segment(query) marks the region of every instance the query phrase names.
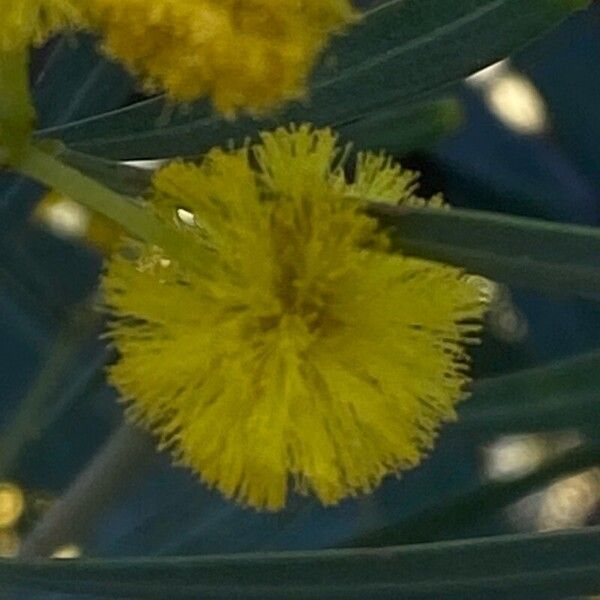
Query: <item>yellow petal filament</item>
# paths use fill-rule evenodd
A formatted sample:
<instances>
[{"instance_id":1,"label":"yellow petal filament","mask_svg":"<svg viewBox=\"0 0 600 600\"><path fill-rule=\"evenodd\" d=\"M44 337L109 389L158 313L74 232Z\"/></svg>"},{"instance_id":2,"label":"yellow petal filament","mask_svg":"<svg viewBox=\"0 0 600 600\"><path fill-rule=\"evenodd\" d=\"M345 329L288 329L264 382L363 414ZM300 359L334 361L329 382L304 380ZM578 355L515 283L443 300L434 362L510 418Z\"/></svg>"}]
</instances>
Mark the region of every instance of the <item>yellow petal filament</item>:
<instances>
[{"instance_id":1,"label":"yellow petal filament","mask_svg":"<svg viewBox=\"0 0 600 600\"><path fill-rule=\"evenodd\" d=\"M415 175L400 168L383 155L359 154L351 182L343 174L349 160L331 130L304 125L262 134L261 143L234 150L213 149L200 164L173 162L155 175L150 199L157 215L206 254L206 263L182 266L155 247L132 244L109 260L103 284L111 319L109 334L121 357L109 370L109 377L128 403L129 417L154 431L176 458L225 495L257 508L282 509L291 489L316 495L327 506L346 497L374 489L384 476L417 465L432 446L441 424L455 418L455 405L463 396L469 374L465 344L476 341L485 302L482 292L459 268L389 252L387 235L361 210L371 198L411 205L425 202L415 196ZM178 218L182 209L194 219Z\"/></svg>"},{"instance_id":2,"label":"yellow petal filament","mask_svg":"<svg viewBox=\"0 0 600 600\"><path fill-rule=\"evenodd\" d=\"M145 78L150 88L164 89L176 101L190 101L209 94L218 110L230 115L241 109L260 112L304 94L306 80L313 64L327 42L330 35L339 31L355 17L348 0L154 0L89 0L86 11L90 22L103 39L105 50L134 72Z\"/></svg>"}]
</instances>

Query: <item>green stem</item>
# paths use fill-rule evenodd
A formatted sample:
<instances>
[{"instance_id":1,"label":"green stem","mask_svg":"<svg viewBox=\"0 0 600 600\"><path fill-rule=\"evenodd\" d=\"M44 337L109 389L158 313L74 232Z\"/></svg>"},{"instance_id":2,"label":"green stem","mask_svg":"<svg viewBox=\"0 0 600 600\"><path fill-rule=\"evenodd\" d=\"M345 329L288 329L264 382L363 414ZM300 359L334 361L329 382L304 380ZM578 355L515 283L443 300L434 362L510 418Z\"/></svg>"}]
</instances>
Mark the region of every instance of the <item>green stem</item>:
<instances>
[{"instance_id":1,"label":"green stem","mask_svg":"<svg viewBox=\"0 0 600 600\"><path fill-rule=\"evenodd\" d=\"M21 558L27 558L49 556L58 547L65 544L85 542L100 518L111 504L119 500L152 463L155 456L155 442L149 434L129 424L122 424L112 435L86 468L82 471L60 499L51 507L25 539L20 552Z\"/></svg>"},{"instance_id":2,"label":"green stem","mask_svg":"<svg viewBox=\"0 0 600 600\"><path fill-rule=\"evenodd\" d=\"M164 228L152 214L135 203L133 199L114 192L76 170L66 165L52 155L30 144L22 161L17 167L20 171L43 184L80 203L89 209L105 216L118 224L133 236L161 246L164 242Z\"/></svg>"},{"instance_id":3,"label":"green stem","mask_svg":"<svg viewBox=\"0 0 600 600\"><path fill-rule=\"evenodd\" d=\"M35 117L35 110L31 99L29 81L29 50L24 50L8 53L0 53L0 162L4 161L14 164L19 162L32 130Z\"/></svg>"},{"instance_id":4,"label":"green stem","mask_svg":"<svg viewBox=\"0 0 600 600\"><path fill-rule=\"evenodd\" d=\"M142 206L137 199L117 193L62 162L53 154L31 143L26 149L22 160L17 167L19 171L81 204L87 208L108 218L120 226L133 237L162 248L168 255L180 261L192 262L198 267L198 261L206 261L206 256L199 247L192 246L175 231L165 226L153 213Z\"/></svg>"},{"instance_id":5,"label":"green stem","mask_svg":"<svg viewBox=\"0 0 600 600\"><path fill-rule=\"evenodd\" d=\"M75 309L74 314L49 349L39 373L28 392L19 405L15 414L0 436L0 479L12 476L24 449L33 440L40 434L45 416L51 409L55 394L71 368L74 359L81 350L83 340L91 336L98 323L98 313L92 310L93 299L87 299Z\"/></svg>"}]
</instances>

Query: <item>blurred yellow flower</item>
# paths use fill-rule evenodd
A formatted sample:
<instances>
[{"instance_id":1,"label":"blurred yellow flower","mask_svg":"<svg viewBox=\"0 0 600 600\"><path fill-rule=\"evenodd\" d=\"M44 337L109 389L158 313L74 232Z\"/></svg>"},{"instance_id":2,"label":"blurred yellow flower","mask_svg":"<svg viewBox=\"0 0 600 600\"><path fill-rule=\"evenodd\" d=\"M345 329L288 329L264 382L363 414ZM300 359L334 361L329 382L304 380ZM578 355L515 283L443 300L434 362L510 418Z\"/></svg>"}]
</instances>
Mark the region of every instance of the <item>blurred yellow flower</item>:
<instances>
[{"instance_id":1,"label":"blurred yellow flower","mask_svg":"<svg viewBox=\"0 0 600 600\"><path fill-rule=\"evenodd\" d=\"M343 169L349 154L337 146L337 138L329 129L315 130L307 125L263 134L261 143L236 150L213 149L199 165L176 161L155 174L151 198L156 214L207 256L202 264L179 264L158 249L133 243L109 261L103 283L107 305L113 316L108 335L120 352L120 360L109 368L109 376L128 403L130 417L154 431L177 458L226 495L253 506L273 510L283 507L291 485L301 493L313 493L325 504L333 504L348 495L372 490L384 476L417 465L432 443L441 424L456 417L454 409L468 379L468 359L463 345L476 340L485 303L479 288L458 268L389 252L388 236L361 210L370 199L407 204L424 203L414 195L415 176L381 155L363 154L357 159L353 183L346 180Z\"/></svg>"},{"instance_id":2,"label":"blurred yellow flower","mask_svg":"<svg viewBox=\"0 0 600 600\"><path fill-rule=\"evenodd\" d=\"M74 0L0 0L0 52L11 52L24 50L31 44L41 44L51 35L63 29L75 26L80 23L79 3Z\"/></svg>"},{"instance_id":3,"label":"blurred yellow flower","mask_svg":"<svg viewBox=\"0 0 600 600\"><path fill-rule=\"evenodd\" d=\"M81 4L74 0L0 0L0 52L22 51L32 44L42 44L51 34L76 26L97 32L107 53L123 63L136 74L141 76L150 90L164 90L176 101L191 101L207 95L221 112L231 116L241 109L260 113L305 94L306 82L314 63L332 35L340 32L357 18L349 0L191 0L88 0Z\"/></svg>"},{"instance_id":4,"label":"blurred yellow flower","mask_svg":"<svg viewBox=\"0 0 600 600\"><path fill-rule=\"evenodd\" d=\"M163 89L175 100L190 101L209 94L218 110L231 115L238 109L263 111L290 99L304 95L305 83L315 59L327 43L328 38L355 18L349 0L154 0L88 0L86 12L93 27L103 39L106 51L145 79L150 88Z\"/></svg>"}]
</instances>

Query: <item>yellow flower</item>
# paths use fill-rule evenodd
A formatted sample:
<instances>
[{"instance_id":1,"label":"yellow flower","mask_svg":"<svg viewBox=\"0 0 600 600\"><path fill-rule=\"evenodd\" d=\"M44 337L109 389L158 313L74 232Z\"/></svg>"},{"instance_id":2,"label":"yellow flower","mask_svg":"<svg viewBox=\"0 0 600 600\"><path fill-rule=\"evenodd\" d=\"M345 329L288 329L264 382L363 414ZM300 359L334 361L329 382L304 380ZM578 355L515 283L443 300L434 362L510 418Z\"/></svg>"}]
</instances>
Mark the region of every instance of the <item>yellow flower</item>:
<instances>
[{"instance_id":1,"label":"yellow flower","mask_svg":"<svg viewBox=\"0 0 600 600\"><path fill-rule=\"evenodd\" d=\"M381 155L363 154L356 160L354 182L347 182L342 169L348 159L330 129L315 130L305 125L263 134L262 143L236 150L213 149L199 165L175 161L156 174L150 198L157 214L206 256L202 264L180 264L157 249L134 244L109 261L103 285L113 319L108 334L120 352L120 360L109 368L109 377L128 402L130 417L153 430L178 459L227 496L259 508L278 509L285 504L290 485L302 493L313 493L325 504L332 504L349 495L372 490L384 476L416 465L431 446L441 424L455 417L454 407L468 379L468 360L463 344L475 340L485 303L478 287L458 268L388 252L389 239L361 209L370 199L411 204L424 202L413 195L415 176Z\"/></svg>"},{"instance_id":2,"label":"yellow flower","mask_svg":"<svg viewBox=\"0 0 600 600\"><path fill-rule=\"evenodd\" d=\"M11 52L24 50L31 44L39 45L46 41L48 37L61 30L77 25L80 21L80 15L76 0L0 0L0 12L1 16L0 29L0 52Z\"/></svg>"},{"instance_id":3,"label":"yellow flower","mask_svg":"<svg viewBox=\"0 0 600 600\"><path fill-rule=\"evenodd\" d=\"M191 101L208 94L219 111L232 116L240 109L263 112L291 99L303 97L312 66L332 35L340 32L356 17L349 0L158 0L90 0L80 3L75 0L0 0L0 52L24 51L31 44L41 44L52 34L76 26L97 32L108 54L123 62L130 70L144 78L150 90L163 89L176 101Z\"/></svg>"},{"instance_id":4,"label":"yellow flower","mask_svg":"<svg viewBox=\"0 0 600 600\"><path fill-rule=\"evenodd\" d=\"M86 11L90 21L103 39L107 52L122 62L134 72L143 76L151 88L165 89L174 100L190 101L209 94L216 107L224 113L231 114L240 108L261 112L285 101L303 95L307 77L316 58L324 47L330 35L340 30L355 17L348 0L156 0L89 0Z\"/></svg>"}]
</instances>

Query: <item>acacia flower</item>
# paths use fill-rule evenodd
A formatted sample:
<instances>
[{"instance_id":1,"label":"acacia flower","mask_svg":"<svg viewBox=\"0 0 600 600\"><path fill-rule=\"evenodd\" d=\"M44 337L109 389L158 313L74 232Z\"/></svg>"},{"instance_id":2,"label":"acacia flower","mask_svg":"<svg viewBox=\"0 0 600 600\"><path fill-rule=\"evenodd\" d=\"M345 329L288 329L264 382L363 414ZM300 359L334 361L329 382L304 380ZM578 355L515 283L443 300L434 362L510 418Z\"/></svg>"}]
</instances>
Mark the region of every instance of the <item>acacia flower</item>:
<instances>
[{"instance_id":1,"label":"acacia flower","mask_svg":"<svg viewBox=\"0 0 600 600\"><path fill-rule=\"evenodd\" d=\"M0 0L0 12L2 16L0 24L0 52L12 52L24 50L32 44L39 45L46 41L51 35L60 31L74 26L80 23L81 16L75 0Z\"/></svg>"},{"instance_id":2,"label":"acacia flower","mask_svg":"<svg viewBox=\"0 0 600 600\"><path fill-rule=\"evenodd\" d=\"M208 94L220 111L231 115L241 108L259 112L304 94L306 80L314 61L326 44L330 35L341 30L355 15L348 0L167 0L89 0L86 9L91 26L99 33L107 52L145 79L150 89L164 89L174 100L189 101Z\"/></svg>"},{"instance_id":3,"label":"acacia flower","mask_svg":"<svg viewBox=\"0 0 600 600\"><path fill-rule=\"evenodd\" d=\"M456 417L454 409L469 378L465 344L476 340L485 303L479 287L458 268L390 252L388 237L362 209L370 199L410 205L425 202L415 196L415 176L382 155L360 154L353 168L355 178L349 183L343 169L349 159L330 130L304 125L262 134L262 143L233 150L212 149L200 164L175 161L155 174L150 200L157 215L206 257L204 261L178 261L157 249L133 243L109 260L102 285L112 317L108 334L121 356L109 369L109 377L127 401L130 418L153 430L181 463L192 468L208 484L248 505L274 510L284 506L290 488L315 495L328 506L349 495L372 490L384 476L417 465L432 443L441 424Z\"/></svg>"}]
</instances>

